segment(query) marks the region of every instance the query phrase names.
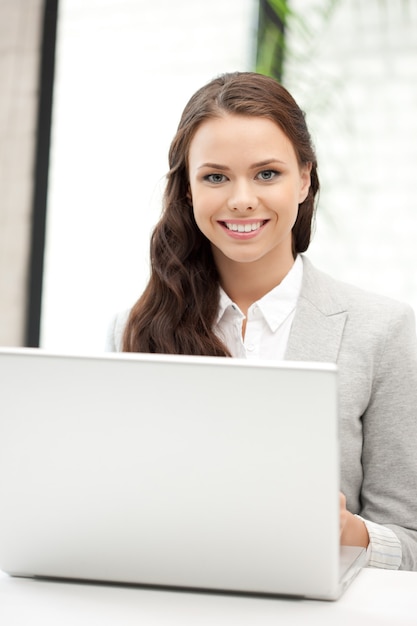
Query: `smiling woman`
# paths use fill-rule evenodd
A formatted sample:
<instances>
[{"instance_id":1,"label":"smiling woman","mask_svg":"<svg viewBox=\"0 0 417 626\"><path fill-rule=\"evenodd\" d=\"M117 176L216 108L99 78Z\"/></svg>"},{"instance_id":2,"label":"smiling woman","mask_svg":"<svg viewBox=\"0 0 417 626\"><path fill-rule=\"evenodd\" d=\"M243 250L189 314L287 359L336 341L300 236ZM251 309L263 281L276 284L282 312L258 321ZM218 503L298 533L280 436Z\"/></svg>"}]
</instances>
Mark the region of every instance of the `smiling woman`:
<instances>
[{"instance_id":1,"label":"smiling woman","mask_svg":"<svg viewBox=\"0 0 417 626\"><path fill-rule=\"evenodd\" d=\"M340 543L368 547L368 565L396 569L417 569L417 502L411 486L417 483L417 467L415 461L417 386L417 347L414 316L410 307L339 282L315 269L303 254L309 246L316 194L319 188L316 159L304 115L290 94L277 81L255 73L232 73L216 78L196 92L185 108L169 152L169 170L162 216L151 238L151 276L146 289L129 313L117 316L109 334L109 349L130 351L228 356L252 359L335 362L338 366L341 456ZM315 511L305 511L307 520Z\"/></svg>"},{"instance_id":2,"label":"smiling woman","mask_svg":"<svg viewBox=\"0 0 417 626\"><path fill-rule=\"evenodd\" d=\"M273 79L255 73L244 72L224 75L212 81L195 93L184 109L177 133L171 144L163 214L153 233L151 248L152 273L147 288L133 309L124 337L125 350L216 355L227 355L231 352L214 330L220 296L219 284L245 312L249 306L279 284L290 269L296 256L307 249L310 239L315 197L319 188L315 155L303 113L287 90ZM242 237L234 228L245 227L244 220L249 217L255 223L262 222L260 229ZM190 297L196 305L190 307Z\"/></svg>"}]
</instances>

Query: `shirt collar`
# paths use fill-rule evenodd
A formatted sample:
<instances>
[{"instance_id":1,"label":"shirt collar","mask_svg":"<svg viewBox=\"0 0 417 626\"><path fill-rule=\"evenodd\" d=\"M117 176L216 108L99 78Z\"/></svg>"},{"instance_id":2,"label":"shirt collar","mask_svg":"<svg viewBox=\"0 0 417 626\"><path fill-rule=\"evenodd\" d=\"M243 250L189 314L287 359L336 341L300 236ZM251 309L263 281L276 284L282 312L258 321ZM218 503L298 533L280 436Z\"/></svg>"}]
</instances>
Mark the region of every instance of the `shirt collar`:
<instances>
[{"instance_id":1,"label":"shirt collar","mask_svg":"<svg viewBox=\"0 0 417 626\"><path fill-rule=\"evenodd\" d=\"M274 332L291 313L295 308L301 289L303 274L303 264L302 257L298 255L291 269L281 282L259 300L251 305L251 309L257 305L272 332ZM231 310L242 315L239 308L230 298L220 286L220 296L218 312L216 323L218 324L227 311Z\"/></svg>"}]
</instances>

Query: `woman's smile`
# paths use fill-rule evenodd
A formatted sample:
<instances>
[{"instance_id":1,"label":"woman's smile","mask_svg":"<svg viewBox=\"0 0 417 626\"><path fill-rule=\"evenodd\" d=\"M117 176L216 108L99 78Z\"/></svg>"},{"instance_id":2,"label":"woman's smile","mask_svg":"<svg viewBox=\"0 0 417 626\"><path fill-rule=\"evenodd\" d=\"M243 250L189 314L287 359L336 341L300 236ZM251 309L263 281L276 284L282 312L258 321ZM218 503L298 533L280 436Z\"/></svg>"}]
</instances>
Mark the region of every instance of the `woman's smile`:
<instances>
[{"instance_id":1,"label":"woman's smile","mask_svg":"<svg viewBox=\"0 0 417 626\"><path fill-rule=\"evenodd\" d=\"M246 239L257 236L258 234L263 228L268 221L269 220L227 220L225 221L219 221L219 224L224 227L228 235L236 239L246 240Z\"/></svg>"}]
</instances>

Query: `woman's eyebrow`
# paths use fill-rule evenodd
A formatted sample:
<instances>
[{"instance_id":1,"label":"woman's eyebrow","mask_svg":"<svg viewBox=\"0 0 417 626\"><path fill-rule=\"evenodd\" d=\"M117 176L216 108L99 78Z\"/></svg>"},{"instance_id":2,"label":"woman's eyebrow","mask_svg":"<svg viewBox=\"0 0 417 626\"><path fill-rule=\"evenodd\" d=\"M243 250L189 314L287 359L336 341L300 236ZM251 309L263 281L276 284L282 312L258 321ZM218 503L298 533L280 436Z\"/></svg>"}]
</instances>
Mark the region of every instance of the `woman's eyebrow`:
<instances>
[{"instance_id":1,"label":"woman's eyebrow","mask_svg":"<svg viewBox=\"0 0 417 626\"><path fill-rule=\"evenodd\" d=\"M228 170L231 169L224 165L210 162L206 162L199 166L197 169L200 169L206 167L214 169L224 170Z\"/></svg>"},{"instance_id":2,"label":"woman's eyebrow","mask_svg":"<svg viewBox=\"0 0 417 626\"><path fill-rule=\"evenodd\" d=\"M273 157L273 158L266 159L258 162L253 163L250 167L253 168L261 167L277 163L285 165L285 161L283 161L277 158ZM211 162L206 162L202 164L196 169L200 169L206 167L214 169L223 170L229 170L230 168L224 165L217 163Z\"/></svg>"},{"instance_id":3,"label":"woman's eyebrow","mask_svg":"<svg viewBox=\"0 0 417 626\"><path fill-rule=\"evenodd\" d=\"M283 161L279 159L274 157L269 159L264 160L254 163L251 167L255 168L270 165L276 163L277 163L285 165L285 161Z\"/></svg>"}]
</instances>

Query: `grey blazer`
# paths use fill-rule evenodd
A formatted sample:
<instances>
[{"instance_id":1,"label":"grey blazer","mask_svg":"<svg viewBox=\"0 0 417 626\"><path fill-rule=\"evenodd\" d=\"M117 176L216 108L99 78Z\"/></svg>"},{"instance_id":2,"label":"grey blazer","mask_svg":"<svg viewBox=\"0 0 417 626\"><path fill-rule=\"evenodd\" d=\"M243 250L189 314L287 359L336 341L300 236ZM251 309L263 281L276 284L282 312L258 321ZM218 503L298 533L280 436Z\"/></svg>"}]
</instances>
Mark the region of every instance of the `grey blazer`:
<instances>
[{"instance_id":1,"label":"grey blazer","mask_svg":"<svg viewBox=\"0 0 417 626\"><path fill-rule=\"evenodd\" d=\"M304 258L303 284L286 352L286 359L336 362L339 368L340 433L341 445L341 490L346 494L348 510L367 519L391 528L401 541L403 554L401 568L417 570L417 348L415 319L411 308L387 298L371 294L333 279L317 270Z\"/></svg>"},{"instance_id":2,"label":"grey blazer","mask_svg":"<svg viewBox=\"0 0 417 626\"><path fill-rule=\"evenodd\" d=\"M341 445L341 489L346 496L348 510L394 530L402 545L402 569L417 570L417 346L415 318L410 307L387 298L369 293L335 280L315 268L304 256L304 270L302 287L290 335L285 359L292 360L335 362L339 368L340 433ZM116 318L109 332L106 348L119 351L127 313L123 313Z\"/></svg>"}]
</instances>

